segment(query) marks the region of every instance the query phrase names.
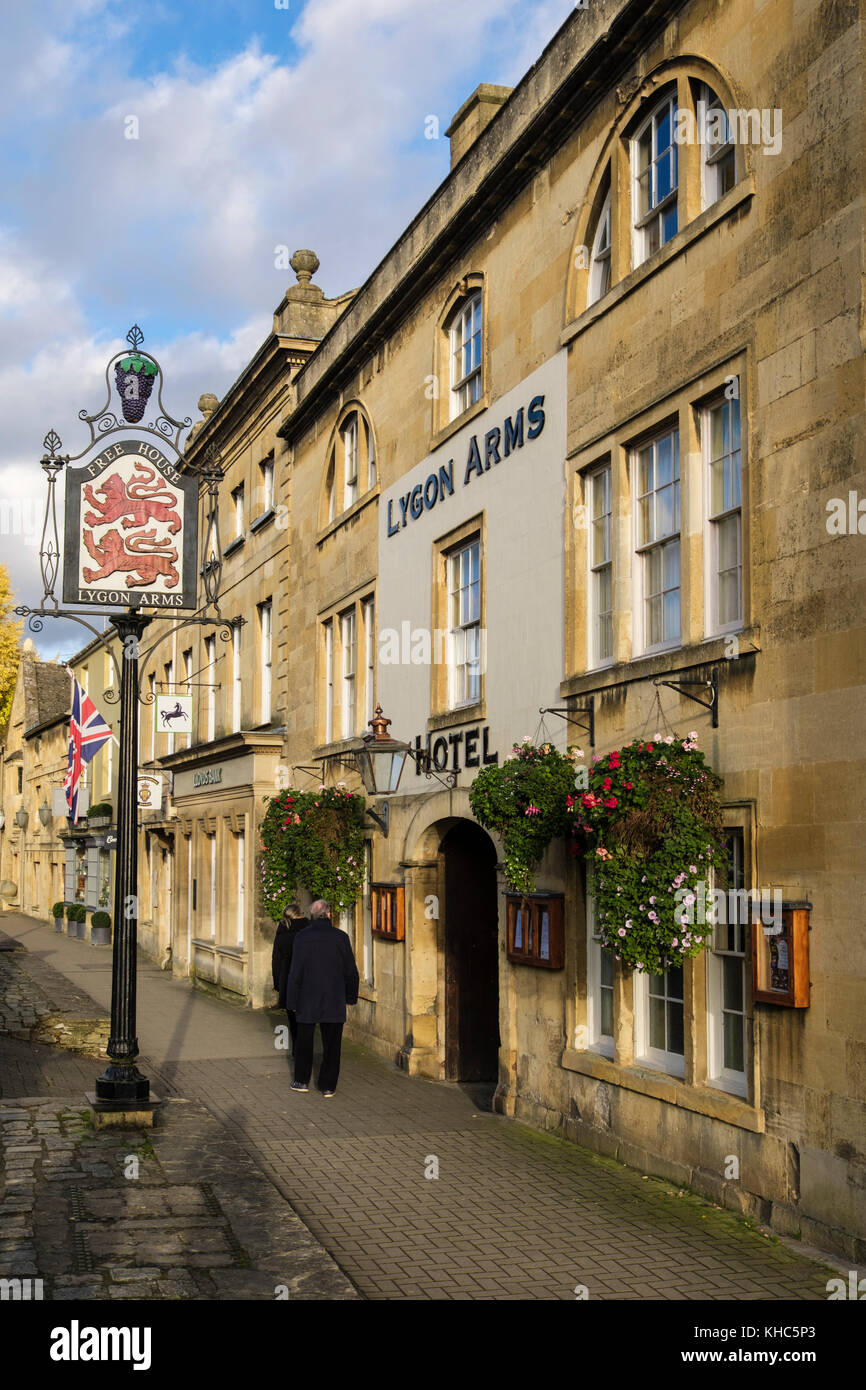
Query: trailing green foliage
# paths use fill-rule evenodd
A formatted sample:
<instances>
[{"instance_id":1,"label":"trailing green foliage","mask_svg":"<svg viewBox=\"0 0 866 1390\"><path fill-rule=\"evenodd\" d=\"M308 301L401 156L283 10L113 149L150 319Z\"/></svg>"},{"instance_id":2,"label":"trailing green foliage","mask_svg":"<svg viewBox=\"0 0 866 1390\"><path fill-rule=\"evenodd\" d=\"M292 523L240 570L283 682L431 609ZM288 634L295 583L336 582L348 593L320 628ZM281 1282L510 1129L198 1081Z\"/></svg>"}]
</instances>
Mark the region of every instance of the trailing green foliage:
<instances>
[{"instance_id":1,"label":"trailing green foliage","mask_svg":"<svg viewBox=\"0 0 866 1390\"><path fill-rule=\"evenodd\" d=\"M706 766L703 754L697 751L695 732L682 741L672 736L643 743L636 741L597 760L590 774L588 791L568 799L568 814L573 823L574 853L583 854L591 867L596 931L603 944L628 965L656 974L711 946L712 926L695 911L701 884L705 893L712 873L724 876L726 865L720 797L721 778Z\"/></svg>"},{"instance_id":2,"label":"trailing green foliage","mask_svg":"<svg viewBox=\"0 0 866 1390\"><path fill-rule=\"evenodd\" d=\"M521 744L515 744L512 753L501 764L484 768L475 778L469 792L470 805L474 816L484 828L502 837L506 880L514 891L529 894L534 891L537 867L552 840L567 833L571 823L567 808L567 798L575 786L575 760L583 756L580 749L570 749L564 755L547 743L537 747L527 738Z\"/></svg>"},{"instance_id":3,"label":"trailing green foliage","mask_svg":"<svg viewBox=\"0 0 866 1390\"><path fill-rule=\"evenodd\" d=\"M364 799L339 787L311 792L288 789L269 799L261 829L261 890L264 909L276 921L281 918L284 908L303 888L314 898L322 898L330 903L333 911L340 911L352 905L362 895L364 868Z\"/></svg>"}]
</instances>

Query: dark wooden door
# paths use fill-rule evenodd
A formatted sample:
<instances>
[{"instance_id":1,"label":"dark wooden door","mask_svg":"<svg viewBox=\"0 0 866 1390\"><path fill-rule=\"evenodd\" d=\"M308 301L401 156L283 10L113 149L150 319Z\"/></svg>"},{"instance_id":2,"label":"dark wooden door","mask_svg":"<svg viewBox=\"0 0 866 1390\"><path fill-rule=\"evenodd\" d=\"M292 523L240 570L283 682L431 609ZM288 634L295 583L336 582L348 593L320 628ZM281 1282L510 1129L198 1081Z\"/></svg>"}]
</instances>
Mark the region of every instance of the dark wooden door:
<instances>
[{"instance_id":1,"label":"dark wooden door","mask_svg":"<svg viewBox=\"0 0 866 1390\"><path fill-rule=\"evenodd\" d=\"M445 966L446 988L445 1011L446 1077L461 1081L493 1081L498 1076L499 1020L497 895L495 867L497 854L489 837L474 822L463 821L449 831L441 845L445 861Z\"/></svg>"}]
</instances>

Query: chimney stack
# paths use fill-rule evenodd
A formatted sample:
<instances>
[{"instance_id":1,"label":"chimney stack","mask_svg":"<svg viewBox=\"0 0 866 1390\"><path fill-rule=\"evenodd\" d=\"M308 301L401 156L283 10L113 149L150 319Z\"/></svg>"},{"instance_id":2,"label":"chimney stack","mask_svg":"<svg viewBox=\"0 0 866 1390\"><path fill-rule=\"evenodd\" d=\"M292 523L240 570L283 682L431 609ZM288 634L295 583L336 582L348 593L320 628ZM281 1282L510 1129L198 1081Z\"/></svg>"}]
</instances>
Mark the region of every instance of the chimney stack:
<instances>
[{"instance_id":1,"label":"chimney stack","mask_svg":"<svg viewBox=\"0 0 866 1390\"><path fill-rule=\"evenodd\" d=\"M513 89L508 87L481 83L463 104L453 118L445 134L450 138L452 170L477 139L510 95Z\"/></svg>"}]
</instances>

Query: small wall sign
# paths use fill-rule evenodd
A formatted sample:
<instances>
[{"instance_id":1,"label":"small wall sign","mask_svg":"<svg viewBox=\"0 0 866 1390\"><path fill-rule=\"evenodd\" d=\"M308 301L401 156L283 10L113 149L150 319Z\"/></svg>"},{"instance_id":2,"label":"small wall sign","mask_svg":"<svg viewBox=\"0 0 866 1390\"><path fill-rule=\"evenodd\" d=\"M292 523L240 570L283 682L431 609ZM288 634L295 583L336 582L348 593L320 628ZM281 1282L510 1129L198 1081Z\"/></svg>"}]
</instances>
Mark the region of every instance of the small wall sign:
<instances>
[{"instance_id":1,"label":"small wall sign","mask_svg":"<svg viewBox=\"0 0 866 1390\"><path fill-rule=\"evenodd\" d=\"M809 956L809 917L812 903L804 902L783 902L781 930L771 931L761 921L753 922L752 930L753 996L756 1002L798 1008L808 1007L810 1003Z\"/></svg>"},{"instance_id":2,"label":"small wall sign","mask_svg":"<svg viewBox=\"0 0 866 1390\"><path fill-rule=\"evenodd\" d=\"M192 695L157 695L155 702L155 730L157 734L178 732L185 734L192 730Z\"/></svg>"},{"instance_id":3,"label":"small wall sign","mask_svg":"<svg viewBox=\"0 0 866 1390\"><path fill-rule=\"evenodd\" d=\"M160 809L162 800L163 779L161 775L139 774L138 783L137 806L139 810L147 810Z\"/></svg>"}]
</instances>

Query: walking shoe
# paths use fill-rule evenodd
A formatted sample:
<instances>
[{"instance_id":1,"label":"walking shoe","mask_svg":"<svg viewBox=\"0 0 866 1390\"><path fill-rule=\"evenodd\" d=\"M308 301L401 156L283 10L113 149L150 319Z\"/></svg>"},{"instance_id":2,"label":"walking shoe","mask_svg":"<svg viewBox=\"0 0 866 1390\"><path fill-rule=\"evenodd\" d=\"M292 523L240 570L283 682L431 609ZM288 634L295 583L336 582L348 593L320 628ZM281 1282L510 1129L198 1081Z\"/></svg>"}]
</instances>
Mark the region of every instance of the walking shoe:
<instances>
[{"instance_id":1,"label":"walking shoe","mask_svg":"<svg viewBox=\"0 0 866 1390\"><path fill-rule=\"evenodd\" d=\"M309 1092L309 1085L295 1081L291 1082L291 1089L298 1092Z\"/></svg>"},{"instance_id":2,"label":"walking shoe","mask_svg":"<svg viewBox=\"0 0 866 1390\"><path fill-rule=\"evenodd\" d=\"M332 1098L335 1094L335 1090L323 1090L322 1094L324 1098Z\"/></svg>"}]
</instances>

